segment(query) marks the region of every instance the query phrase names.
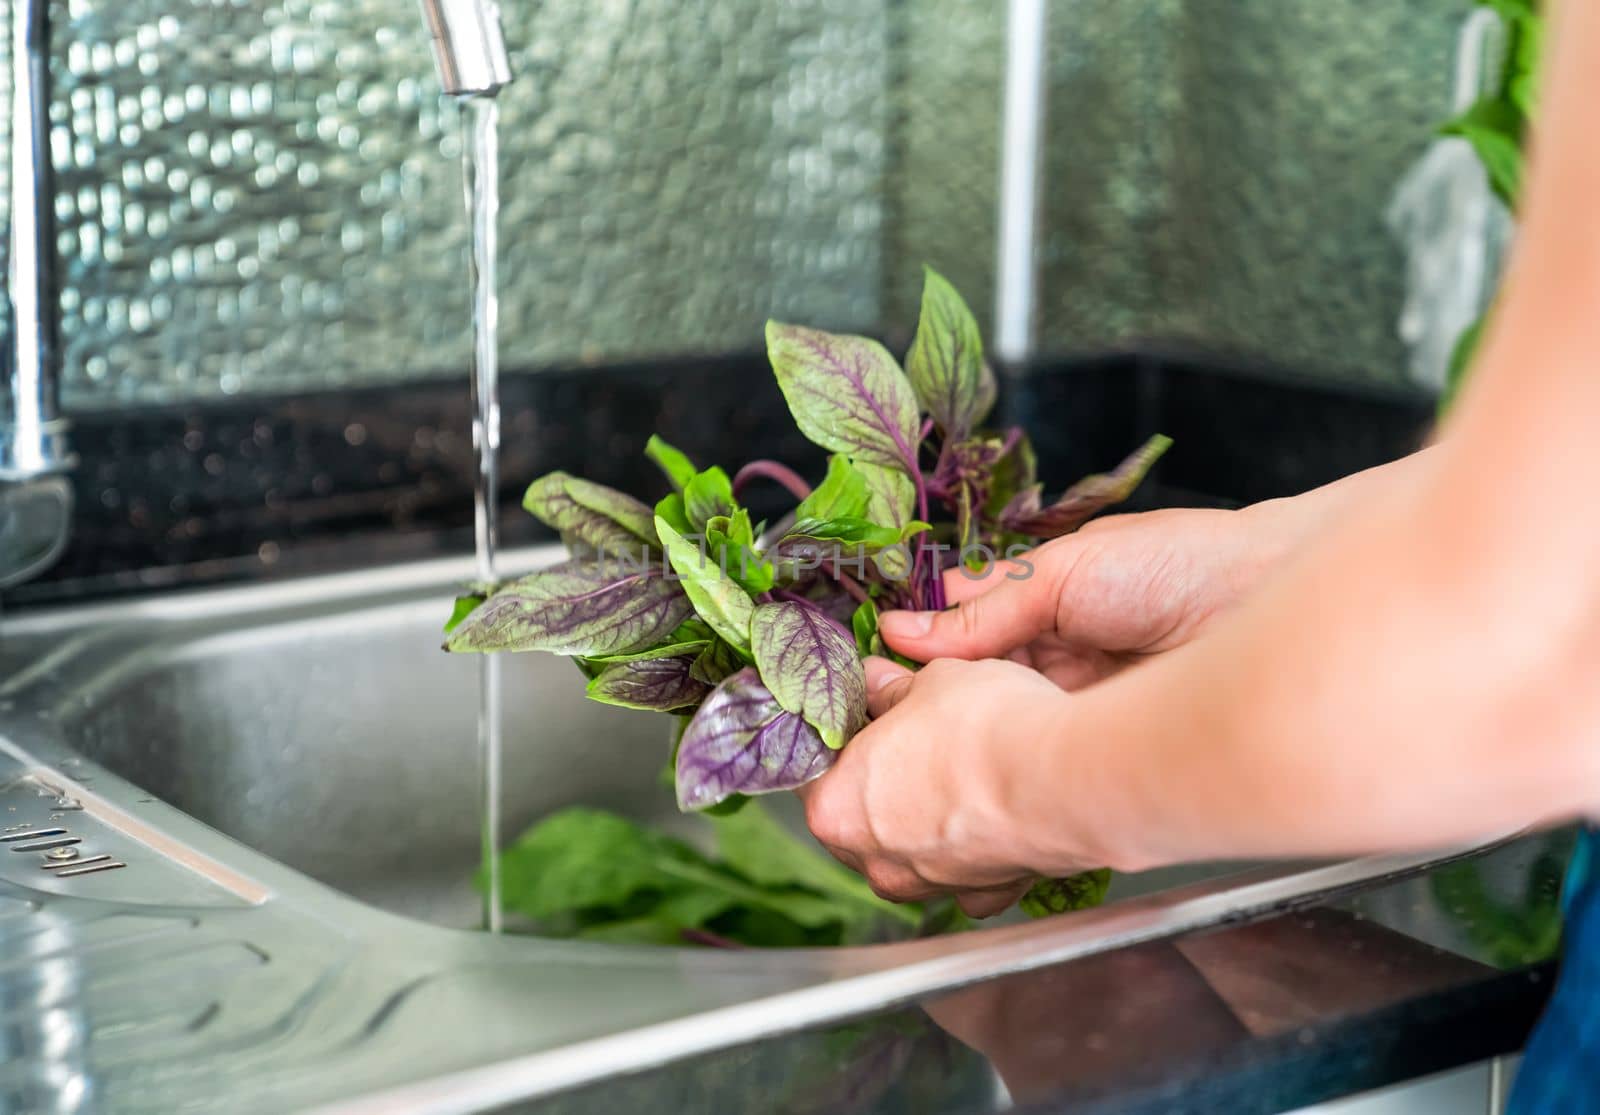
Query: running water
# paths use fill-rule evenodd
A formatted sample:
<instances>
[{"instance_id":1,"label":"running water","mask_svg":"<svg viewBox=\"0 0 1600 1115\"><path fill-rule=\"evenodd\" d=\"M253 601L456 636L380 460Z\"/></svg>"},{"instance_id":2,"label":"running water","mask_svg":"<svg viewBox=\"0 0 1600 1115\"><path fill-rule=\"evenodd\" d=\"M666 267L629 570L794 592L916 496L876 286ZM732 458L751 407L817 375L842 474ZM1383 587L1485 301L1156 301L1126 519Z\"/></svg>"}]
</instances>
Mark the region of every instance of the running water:
<instances>
[{"instance_id":1,"label":"running water","mask_svg":"<svg viewBox=\"0 0 1600 1115\"><path fill-rule=\"evenodd\" d=\"M470 221L469 278L472 285L472 362L473 442L478 462L474 480L474 528L478 579L487 585L496 583L497 456L500 438L497 336L498 310L496 272L498 193L498 106L492 95L463 98L462 109L467 132L463 158L467 209ZM487 932L500 933L503 921L500 860L502 732L500 655L476 655L480 668L478 734L482 777L481 842L485 885L483 923Z\"/></svg>"}]
</instances>

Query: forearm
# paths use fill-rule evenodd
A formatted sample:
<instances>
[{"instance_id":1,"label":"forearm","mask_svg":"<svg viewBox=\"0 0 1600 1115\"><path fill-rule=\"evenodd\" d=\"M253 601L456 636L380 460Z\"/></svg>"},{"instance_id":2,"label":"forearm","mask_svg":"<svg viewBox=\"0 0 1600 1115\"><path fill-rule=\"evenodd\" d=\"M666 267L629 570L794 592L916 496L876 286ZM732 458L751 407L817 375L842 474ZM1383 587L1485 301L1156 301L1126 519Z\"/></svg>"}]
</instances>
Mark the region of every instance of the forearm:
<instances>
[{"instance_id":1,"label":"forearm","mask_svg":"<svg viewBox=\"0 0 1600 1115\"><path fill-rule=\"evenodd\" d=\"M1048 787L1073 786L1076 838L1114 864L1137 866L1188 858L1335 853L1434 845L1595 811L1600 798L1600 581L1600 527L1592 510L1594 478L1600 475L1600 314L1600 151L1592 141L1592 106L1600 101L1600 9L1579 0L1560 3L1524 225L1506 289L1457 419L1407 483L1377 485L1324 529L1256 596L1196 641L1082 694L1017 785L1021 816L1049 817Z\"/></svg>"},{"instance_id":2,"label":"forearm","mask_svg":"<svg viewBox=\"0 0 1600 1115\"><path fill-rule=\"evenodd\" d=\"M1593 805L1598 688L1582 675L1600 656L1574 629L1536 649L1522 630L1528 615L1513 601L1474 600L1437 572L1444 555L1417 540L1431 519L1415 501L1402 497L1338 532L1214 633L1080 695L1040 760L1046 767L1018 781L1020 794L1069 785L1082 832L1064 834L1068 845L1094 847L1109 863L1127 868L1186 860L1271 855L1320 855L1445 844L1582 812ZM1018 804L1018 816L1048 817L1052 804L1042 792L1038 801Z\"/></svg>"}]
</instances>

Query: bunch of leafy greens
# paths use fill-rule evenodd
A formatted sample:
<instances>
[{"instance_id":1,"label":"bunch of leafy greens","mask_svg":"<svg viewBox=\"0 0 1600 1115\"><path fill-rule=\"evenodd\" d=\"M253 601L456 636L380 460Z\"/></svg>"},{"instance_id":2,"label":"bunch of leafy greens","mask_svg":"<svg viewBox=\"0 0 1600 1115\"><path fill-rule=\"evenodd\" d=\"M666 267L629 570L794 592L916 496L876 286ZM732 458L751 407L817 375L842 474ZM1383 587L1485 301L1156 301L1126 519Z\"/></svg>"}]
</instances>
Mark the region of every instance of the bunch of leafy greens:
<instances>
[{"instance_id":1,"label":"bunch of leafy greens","mask_svg":"<svg viewBox=\"0 0 1600 1115\"><path fill-rule=\"evenodd\" d=\"M867 718L863 656L885 652L876 627L880 608L941 609L946 605L943 573L957 565L984 565L1076 529L1097 512L1126 498L1171 442L1157 435L1109 473L1084 478L1053 503L1044 501L1031 446L1021 430L985 427L997 393L974 317L950 283L928 269L917 332L903 368L878 341L773 322L766 329L768 357L799 430L830 453L825 476L814 488L777 461L754 461L735 472L700 467L656 437L646 450L672 488L652 507L623 493L556 471L531 484L524 507L560 534L570 559L552 568L459 599L448 627L446 649L457 652L543 651L574 657L596 701L676 715L681 725L670 767L680 810L718 815L725 826L751 796L795 789L825 772ZM638 934L658 940L689 930L762 943L851 939L863 931L832 864L811 867L807 879L769 875L778 841L767 839L765 861L740 860L733 841L721 841L721 862L700 857L686 846L588 811L549 818L512 851L504 887L510 901L539 923L582 934ZM1037 886L1023 906L1036 916L1096 903L1103 897L1108 875L1099 872ZM779 483L798 501L792 513L771 527L755 523L740 497L755 482ZM886 909L856 884L851 900L877 920ZM783 852L787 872L800 860Z\"/></svg>"},{"instance_id":2,"label":"bunch of leafy greens","mask_svg":"<svg viewBox=\"0 0 1600 1115\"><path fill-rule=\"evenodd\" d=\"M1508 208L1516 210L1521 194L1525 144L1536 104L1536 83L1544 27L1535 0L1478 0L1498 14L1506 31L1506 50L1496 86L1440 129L1442 134L1462 137L1471 143L1485 169L1493 191ZM1440 411L1446 410L1457 393L1474 356L1488 313L1463 331L1452 354Z\"/></svg>"}]
</instances>

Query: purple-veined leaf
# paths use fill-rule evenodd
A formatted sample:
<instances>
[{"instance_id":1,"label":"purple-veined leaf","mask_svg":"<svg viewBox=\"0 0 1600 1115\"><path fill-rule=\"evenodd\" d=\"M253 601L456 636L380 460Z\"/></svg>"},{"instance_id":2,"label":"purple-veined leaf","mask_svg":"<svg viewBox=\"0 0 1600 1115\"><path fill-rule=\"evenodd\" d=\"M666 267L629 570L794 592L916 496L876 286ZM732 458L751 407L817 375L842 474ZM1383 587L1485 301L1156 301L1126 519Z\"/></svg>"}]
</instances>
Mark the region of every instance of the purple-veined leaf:
<instances>
[{"instance_id":1,"label":"purple-veined leaf","mask_svg":"<svg viewBox=\"0 0 1600 1115\"><path fill-rule=\"evenodd\" d=\"M906 361L906 372L919 402L948 438L961 438L982 422L994 405L997 391L994 374L983 358L981 337L975 317L951 284L931 268L924 267L925 278L917 331Z\"/></svg>"},{"instance_id":2,"label":"purple-veined leaf","mask_svg":"<svg viewBox=\"0 0 1600 1115\"><path fill-rule=\"evenodd\" d=\"M827 747L840 749L867 721L865 672L852 638L820 611L800 602L782 601L758 605L751 624L752 648L761 679L785 711L800 715L818 731Z\"/></svg>"},{"instance_id":3,"label":"purple-veined leaf","mask_svg":"<svg viewBox=\"0 0 1600 1115\"><path fill-rule=\"evenodd\" d=\"M692 668L701 647L686 654L643 658L607 664L586 688L590 698L603 703L641 710L674 711L697 706L710 690L709 685L693 676Z\"/></svg>"},{"instance_id":4,"label":"purple-veined leaf","mask_svg":"<svg viewBox=\"0 0 1600 1115\"><path fill-rule=\"evenodd\" d=\"M680 810L691 811L705 810L736 794L753 795L792 790L818 777L834 763L837 753L825 745L819 733L801 717L783 709L753 667L747 667L725 679L702 703L680 740L676 762L676 786Z\"/></svg>"},{"instance_id":5,"label":"purple-veined leaf","mask_svg":"<svg viewBox=\"0 0 1600 1115\"><path fill-rule=\"evenodd\" d=\"M664 576L659 566L642 569L618 562L573 561L521 578L500 588L452 630L445 645L451 652L544 651L558 654L596 657L641 651L661 642L692 613L691 603L678 584Z\"/></svg>"},{"instance_id":6,"label":"purple-veined leaf","mask_svg":"<svg viewBox=\"0 0 1600 1115\"><path fill-rule=\"evenodd\" d=\"M1092 475L1077 482L1054 504L1043 508L1037 485L1017 494L1001 514L1001 524L1005 529L1037 538L1052 538L1072 532L1098 512L1124 500L1133 492L1149 470L1172 443L1171 439L1157 434L1109 473Z\"/></svg>"},{"instance_id":7,"label":"purple-veined leaf","mask_svg":"<svg viewBox=\"0 0 1600 1115\"><path fill-rule=\"evenodd\" d=\"M737 650L748 653L750 620L754 610L754 603L746 590L724 572L714 558L677 532L665 519L657 517L656 529L666 550L667 557L695 611L713 630Z\"/></svg>"},{"instance_id":8,"label":"purple-veined leaf","mask_svg":"<svg viewBox=\"0 0 1600 1115\"><path fill-rule=\"evenodd\" d=\"M623 556L632 555L658 545L652 509L638 500L616 490L558 471L537 479L527 490L523 503L526 510L559 532L565 542L588 547L603 554Z\"/></svg>"},{"instance_id":9,"label":"purple-veined leaf","mask_svg":"<svg viewBox=\"0 0 1600 1115\"><path fill-rule=\"evenodd\" d=\"M877 341L769 321L766 328L768 356L796 423L808 439L829 450L850 456L858 467L866 462L915 470L920 421L914 390L893 358Z\"/></svg>"}]
</instances>

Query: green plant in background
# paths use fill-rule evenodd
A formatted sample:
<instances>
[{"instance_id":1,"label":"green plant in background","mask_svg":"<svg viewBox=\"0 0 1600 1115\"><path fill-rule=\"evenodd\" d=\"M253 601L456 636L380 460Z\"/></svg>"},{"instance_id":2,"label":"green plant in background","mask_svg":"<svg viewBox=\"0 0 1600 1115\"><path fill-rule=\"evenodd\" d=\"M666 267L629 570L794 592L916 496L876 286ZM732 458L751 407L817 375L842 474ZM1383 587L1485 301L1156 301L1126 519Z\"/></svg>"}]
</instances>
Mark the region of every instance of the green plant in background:
<instances>
[{"instance_id":1,"label":"green plant in background","mask_svg":"<svg viewBox=\"0 0 1600 1115\"><path fill-rule=\"evenodd\" d=\"M1537 70L1542 42L1543 25L1534 0L1478 0L1498 14L1507 32L1505 57L1496 87L1440 129L1442 134L1458 136L1471 143L1485 169L1495 194L1514 212L1518 206L1522 185L1525 142L1536 103ZM1462 333L1453 350L1439 412L1447 410L1455 398L1471 364L1490 309Z\"/></svg>"}]
</instances>

